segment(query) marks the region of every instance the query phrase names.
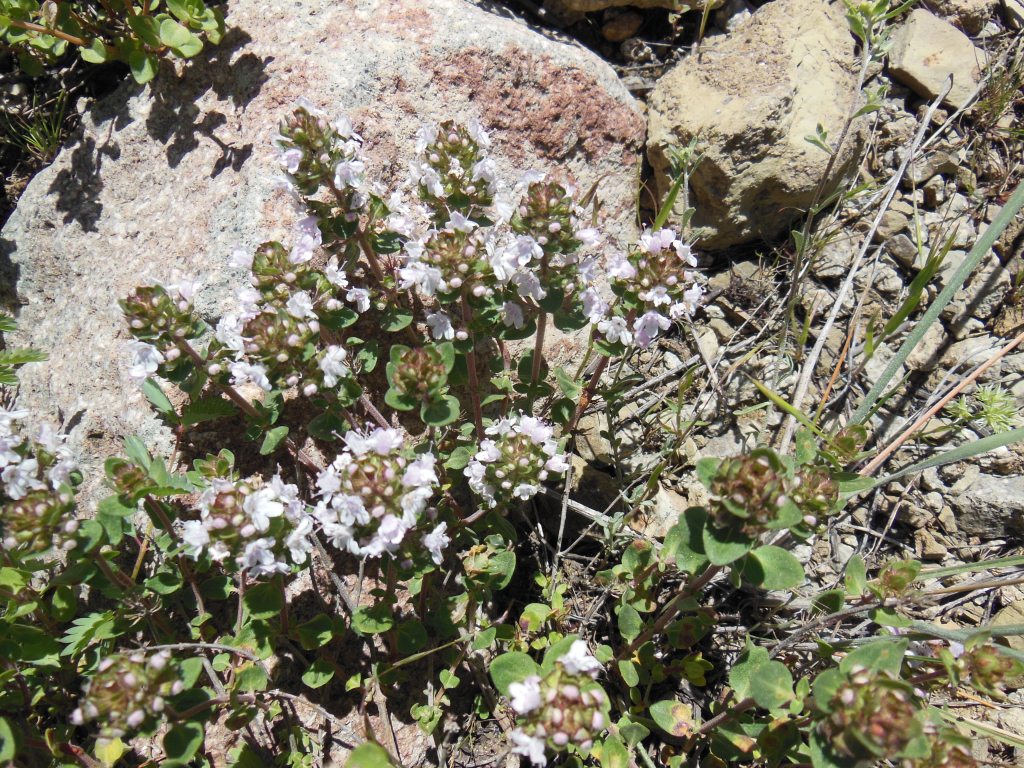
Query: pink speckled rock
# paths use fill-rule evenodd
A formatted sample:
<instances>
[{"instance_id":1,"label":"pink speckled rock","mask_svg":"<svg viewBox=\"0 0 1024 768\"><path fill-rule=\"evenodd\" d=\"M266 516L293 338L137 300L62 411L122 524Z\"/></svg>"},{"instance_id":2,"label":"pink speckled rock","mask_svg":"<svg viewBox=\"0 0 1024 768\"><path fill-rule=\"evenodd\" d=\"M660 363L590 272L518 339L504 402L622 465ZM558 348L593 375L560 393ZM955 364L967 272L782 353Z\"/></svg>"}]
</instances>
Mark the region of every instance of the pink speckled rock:
<instances>
[{"instance_id":1,"label":"pink speckled rock","mask_svg":"<svg viewBox=\"0 0 1024 768\"><path fill-rule=\"evenodd\" d=\"M404 179L417 126L427 120L478 118L492 133L494 157L503 176L515 180L526 168L561 169L584 191L598 180L611 248L633 239L637 167L645 126L638 108L607 65L580 47L554 41L520 24L462 0L302 0L285 4L232 0L228 24L235 29L224 44L193 59L179 78L168 69L147 89L128 83L85 115L79 136L30 185L0 238L0 264L19 300L21 329L12 342L40 347L51 355L49 364L25 368L19 403L50 419L80 415L71 436L94 489L100 480L102 457L118 450L122 437L137 433L157 450L169 450L172 436L155 421L141 393L128 376L127 333L116 302L147 276L166 277L175 269L201 277L205 287L197 304L209 321L217 319L244 278L227 264L233 248L251 248L270 237L284 237L297 214L271 188L277 169L270 143L279 119L301 95L333 114L348 113L367 142L373 174L392 183Z\"/></svg>"}]
</instances>

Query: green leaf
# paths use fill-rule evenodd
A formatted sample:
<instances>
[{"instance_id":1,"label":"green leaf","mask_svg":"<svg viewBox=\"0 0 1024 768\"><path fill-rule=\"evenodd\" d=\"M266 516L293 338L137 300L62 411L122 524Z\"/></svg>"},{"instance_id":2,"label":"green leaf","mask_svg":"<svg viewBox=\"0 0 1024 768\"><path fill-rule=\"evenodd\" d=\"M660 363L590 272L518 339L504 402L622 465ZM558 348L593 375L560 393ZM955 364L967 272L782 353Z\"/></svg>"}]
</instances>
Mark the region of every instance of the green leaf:
<instances>
[{"instance_id":1,"label":"green leaf","mask_svg":"<svg viewBox=\"0 0 1024 768\"><path fill-rule=\"evenodd\" d=\"M99 738L96 743L93 751L96 758L101 764L107 768L113 768L126 752L126 747L120 738Z\"/></svg>"},{"instance_id":2,"label":"green leaf","mask_svg":"<svg viewBox=\"0 0 1024 768\"><path fill-rule=\"evenodd\" d=\"M520 652L509 652L495 658L491 664L489 670L491 678L499 692L504 696L509 697L509 684L519 682L530 676L540 674L540 666L527 654Z\"/></svg>"},{"instance_id":3,"label":"green leaf","mask_svg":"<svg viewBox=\"0 0 1024 768\"><path fill-rule=\"evenodd\" d=\"M260 449L260 455L268 455L274 452L280 443L288 434L289 430L287 426L280 426L267 431Z\"/></svg>"},{"instance_id":4,"label":"green leaf","mask_svg":"<svg viewBox=\"0 0 1024 768\"><path fill-rule=\"evenodd\" d=\"M427 425L438 427L453 423L459 417L460 407L459 401L451 395L446 395L441 398L423 406L421 410L421 418Z\"/></svg>"},{"instance_id":5,"label":"green leaf","mask_svg":"<svg viewBox=\"0 0 1024 768\"><path fill-rule=\"evenodd\" d=\"M628 642L630 642L640 635L643 630L644 624L643 620L638 611L630 605L622 605L619 610L618 617L618 627L620 635Z\"/></svg>"},{"instance_id":6,"label":"green leaf","mask_svg":"<svg viewBox=\"0 0 1024 768\"><path fill-rule=\"evenodd\" d=\"M204 738L204 729L201 723L191 721L175 725L163 738L163 745L165 754L168 760L181 764L186 764L194 757L202 745Z\"/></svg>"},{"instance_id":7,"label":"green leaf","mask_svg":"<svg viewBox=\"0 0 1024 768\"><path fill-rule=\"evenodd\" d=\"M308 621L298 626L296 630L300 644L305 650L312 650L321 647L331 641L335 635L335 622L325 614L321 613Z\"/></svg>"},{"instance_id":8,"label":"green leaf","mask_svg":"<svg viewBox=\"0 0 1024 768\"><path fill-rule=\"evenodd\" d=\"M852 669L859 666L869 670L887 672L895 677L899 676L905 654L909 644L909 640L892 638L873 641L859 647L846 656L840 663L839 670L845 674L849 674Z\"/></svg>"},{"instance_id":9,"label":"green leaf","mask_svg":"<svg viewBox=\"0 0 1024 768\"><path fill-rule=\"evenodd\" d=\"M384 331L391 332L395 332L400 331L409 326L413 320L413 316L410 311L399 308L390 307L381 314L380 321L380 326Z\"/></svg>"},{"instance_id":10,"label":"green leaf","mask_svg":"<svg viewBox=\"0 0 1024 768\"><path fill-rule=\"evenodd\" d=\"M651 717L660 728L671 736L681 739L689 737L693 731L693 715L691 706L674 700L665 700L654 703L650 707Z\"/></svg>"},{"instance_id":11,"label":"green leaf","mask_svg":"<svg viewBox=\"0 0 1024 768\"><path fill-rule=\"evenodd\" d=\"M867 574L865 561L859 554L855 554L849 560L846 565L845 574L845 585L847 593L851 596L862 596L867 590Z\"/></svg>"},{"instance_id":12,"label":"green leaf","mask_svg":"<svg viewBox=\"0 0 1024 768\"><path fill-rule=\"evenodd\" d=\"M159 384L153 378L147 378L142 385L142 390L145 396L159 413L177 422L177 414L173 405L164 393Z\"/></svg>"},{"instance_id":13,"label":"green leaf","mask_svg":"<svg viewBox=\"0 0 1024 768\"><path fill-rule=\"evenodd\" d=\"M578 399L582 391L582 385L571 377L564 369L560 366L554 370L556 380L560 389L565 396L573 400Z\"/></svg>"},{"instance_id":14,"label":"green leaf","mask_svg":"<svg viewBox=\"0 0 1024 768\"><path fill-rule=\"evenodd\" d=\"M803 583L805 575L803 566L793 554L783 548L767 544L752 551L743 572L743 576L755 584L769 590L793 589Z\"/></svg>"},{"instance_id":15,"label":"green leaf","mask_svg":"<svg viewBox=\"0 0 1024 768\"><path fill-rule=\"evenodd\" d=\"M388 605L383 603L370 607L361 607L353 614L351 626L354 631L361 635L370 635L381 634L390 630L394 624L394 618Z\"/></svg>"},{"instance_id":16,"label":"green leaf","mask_svg":"<svg viewBox=\"0 0 1024 768\"><path fill-rule=\"evenodd\" d=\"M131 29L145 45L158 48L162 45L160 38L160 26L156 19L148 15L136 14L129 14L126 19Z\"/></svg>"},{"instance_id":17,"label":"green leaf","mask_svg":"<svg viewBox=\"0 0 1024 768\"><path fill-rule=\"evenodd\" d=\"M258 664L251 661L246 662L235 670L234 684L235 690L239 692L250 692L263 691L267 688L269 681L267 673L262 664Z\"/></svg>"},{"instance_id":18,"label":"green leaf","mask_svg":"<svg viewBox=\"0 0 1024 768\"><path fill-rule=\"evenodd\" d=\"M780 709L794 698L792 674L784 664L778 661L770 660L758 666L751 677L750 684L750 694L754 699L758 706L770 711Z\"/></svg>"},{"instance_id":19,"label":"green leaf","mask_svg":"<svg viewBox=\"0 0 1024 768\"><path fill-rule=\"evenodd\" d=\"M212 395L191 403L184 408L181 415L181 423L185 426L190 426L204 422L235 415L236 407L229 401L217 395Z\"/></svg>"},{"instance_id":20,"label":"green leaf","mask_svg":"<svg viewBox=\"0 0 1024 768\"><path fill-rule=\"evenodd\" d=\"M411 619L399 624L395 633L398 650L400 654L409 655L424 649L428 641L428 635L426 629L421 621L415 619Z\"/></svg>"},{"instance_id":21,"label":"green leaf","mask_svg":"<svg viewBox=\"0 0 1024 768\"><path fill-rule=\"evenodd\" d=\"M724 529L708 524L703 527L702 539L705 553L709 561L714 565L727 565L739 559L749 551L754 544L753 540L746 536L736 529Z\"/></svg>"},{"instance_id":22,"label":"green leaf","mask_svg":"<svg viewBox=\"0 0 1024 768\"><path fill-rule=\"evenodd\" d=\"M156 56L137 50L130 52L129 59L129 66L134 79L140 84L145 84L152 80L155 76L157 71L158 63Z\"/></svg>"},{"instance_id":23,"label":"green leaf","mask_svg":"<svg viewBox=\"0 0 1024 768\"><path fill-rule=\"evenodd\" d=\"M192 20L192 17L187 0L166 0L167 9L181 21L187 23Z\"/></svg>"},{"instance_id":24,"label":"green leaf","mask_svg":"<svg viewBox=\"0 0 1024 768\"><path fill-rule=\"evenodd\" d=\"M327 684L334 677L335 671L333 667L323 659L316 659L302 675L302 680L304 684L313 689L319 688Z\"/></svg>"},{"instance_id":25,"label":"green leaf","mask_svg":"<svg viewBox=\"0 0 1024 768\"><path fill-rule=\"evenodd\" d=\"M638 663L630 660L622 660L618 662L618 668L620 675L628 687L637 687L640 683L640 667Z\"/></svg>"},{"instance_id":26,"label":"green leaf","mask_svg":"<svg viewBox=\"0 0 1024 768\"><path fill-rule=\"evenodd\" d=\"M598 757L601 768L629 768L631 764L630 754L622 740L615 736L609 735L599 745L594 748L594 754Z\"/></svg>"},{"instance_id":27,"label":"green leaf","mask_svg":"<svg viewBox=\"0 0 1024 768\"><path fill-rule=\"evenodd\" d=\"M706 509L698 507L687 508L680 516L677 523L667 532L661 554L667 562L674 562L677 568L686 573L695 574L708 562L704 550L703 533L707 517Z\"/></svg>"},{"instance_id":28,"label":"green leaf","mask_svg":"<svg viewBox=\"0 0 1024 768\"><path fill-rule=\"evenodd\" d=\"M37 362L43 362L48 359L48 355L42 351L30 348L18 348L0 351L0 364L5 365L17 366Z\"/></svg>"},{"instance_id":29,"label":"green leaf","mask_svg":"<svg viewBox=\"0 0 1024 768\"><path fill-rule=\"evenodd\" d=\"M243 599L244 604L250 616L255 619L268 619L280 615L283 607L283 597L277 582L266 582L250 586L246 589Z\"/></svg>"},{"instance_id":30,"label":"green leaf","mask_svg":"<svg viewBox=\"0 0 1024 768\"><path fill-rule=\"evenodd\" d=\"M189 43L190 39L194 36L186 27L170 18L166 18L159 24L158 33L160 41L163 45L172 48L178 48Z\"/></svg>"},{"instance_id":31,"label":"green leaf","mask_svg":"<svg viewBox=\"0 0 1024 768\"><path fill-rule=\"evenodd\" d=\"M356 747L350 754L346 764L346 768L395 768L387 751L377 743L367 742Z\"/></svg>"},{"instance_id":32,"label":"green leaf","mask_svg":"<svg viewBox=\"0 0 1024 768\"><path fill-rule=\"evenodd\" d=\"M813 727L810 731L809 746L809 752L811 760L812 768L849 768L857 762L853 759L839 756L834 752L828 739L820 733L819 729Z\"/></svg>"},{"instance_id":33,"label":"green leaf","mask_svg":"<svg viewBox=\"0 0 1024 768\"><path fill-rule=\"evenodd\" d=\"M19 749L22 730L21 728L12 728L10 721L6 718L0 717L0 762L7 763L13 761Z\"/></svg>"}]
</instances>

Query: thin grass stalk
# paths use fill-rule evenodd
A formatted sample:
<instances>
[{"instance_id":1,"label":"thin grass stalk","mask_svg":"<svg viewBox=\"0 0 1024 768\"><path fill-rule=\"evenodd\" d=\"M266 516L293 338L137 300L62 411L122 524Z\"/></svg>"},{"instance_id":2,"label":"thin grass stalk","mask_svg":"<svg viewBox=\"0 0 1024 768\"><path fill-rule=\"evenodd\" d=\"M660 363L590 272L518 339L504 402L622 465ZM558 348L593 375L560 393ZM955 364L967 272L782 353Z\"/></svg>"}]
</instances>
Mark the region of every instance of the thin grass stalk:
<instances>
[{"instance_id":1,"label":"thin grass stalk","mask_svg":"<svg viewBox=\"0 0 1024 768\"><path fill-rule=\"evenodd\" d=\"M862 423L884 390L886 386L916 347L958 290L992 247L998 238L1024 205L1024 184L1020 184L979 239L945 286L913 329L873 386L865 396L850 418L851 423Z\"/></svg>"}]
</instances>

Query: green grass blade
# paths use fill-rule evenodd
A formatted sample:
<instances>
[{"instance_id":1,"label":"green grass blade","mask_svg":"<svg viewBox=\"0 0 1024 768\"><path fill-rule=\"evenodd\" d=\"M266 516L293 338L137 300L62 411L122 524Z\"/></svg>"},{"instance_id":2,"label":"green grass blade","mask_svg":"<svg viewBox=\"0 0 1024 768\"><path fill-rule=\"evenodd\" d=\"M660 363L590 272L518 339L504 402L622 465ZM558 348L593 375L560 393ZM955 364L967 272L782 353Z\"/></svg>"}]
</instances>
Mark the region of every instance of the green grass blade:
<instances>
[{"instance_id":1,"label":"green grass blade","mask_svg":"<svg viewBox=\"0 0 1024 768\"><path fill-rule=\"evenodd\" d=\"M1005 432L997 433L979 440L970 442L951 450L936 455L898 471L879 480L880 485L907 475L920 472L926 469L977 456L1007 445L1024 441L1024 427Z\"/></svg>"},{"instance_id":2,"label":"green grass blade","mask_svg":"<svg viewBox=\"0 0 1024 768\"><path fill-rule=\"evenodd\" d=\"M977 241L967 256L915 326L899 349L850 418L851 423L863 423L866 416L889 382L923 338L930 327L939 317L942 311L995 243L997 239L1024 205L1024 184L1020 184L989 226Z\"/></svg>"}]
</instances>

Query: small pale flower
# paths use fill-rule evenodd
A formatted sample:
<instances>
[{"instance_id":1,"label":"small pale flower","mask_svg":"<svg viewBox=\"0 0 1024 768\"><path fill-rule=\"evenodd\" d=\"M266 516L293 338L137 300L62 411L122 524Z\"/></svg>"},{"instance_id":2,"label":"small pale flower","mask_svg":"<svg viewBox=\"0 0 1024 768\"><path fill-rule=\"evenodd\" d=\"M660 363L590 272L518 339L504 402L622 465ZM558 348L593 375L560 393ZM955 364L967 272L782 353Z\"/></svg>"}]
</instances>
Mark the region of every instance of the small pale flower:
<instances>
[{"instance_id":1,"label":"small pale flower","mask_svg":"<svg viewBox=\"0 0 1024 768\"><path fill-rule=\"evenodd\" d=\"M597 329L609 342L614 343L621 342L628 346L632 341L632 335L624 318L615 316L600 321L597 325Z\"/></svg>"},{"instance_id":2,"label":"small pale flower","mask_svg":"<svg viewBox=\"0 0 1024 768\"><path fill-rule=\"evenodd\" d=\"M243 503L243 508L258 531L264 532L269 529L271 518L280 517L284 511L284 505L277 498L272 488L263 488L248 495Z\"/></svg>"},{"instance_id":3,"label":"small pale flower","mask_svg":"<svg viewBox=\"0 0 1024 768\"><path fill-rule=\"evenodd\" d=\"M229 368L232 378L232 384L236 386L250 382L269 392L272 388L268 378L266 368L260 364L250 364L242 361L230 364Z\"/></svg>"},{"instance_id":4,"label":"small pale flower","mask_svg":"<svg viewBox=\"0 0 1024 768\"><path fill-rule=\"evenodd\" d=\"M510 702L513 709L520 715L525 715L539 708L543 704L540 687L541 677L532 674L521 682L514 682L509 685Z\"/></svg>"},{"instance_id":5,"label":"small pale flower","mask_svg":"<svg viewBox=\"0 0 1024 768\"><path fill-rule=\"evenodd\" d=\"M437 565L441 565L443 558L443 550L447 547L450 542L450 538L446 533L447 523L441 522L434 530L426 534L422 538L422 542L425 548L431 555L432 560Z\"/></svg>"},{"instance_id":6,"label":"small pale flower","mask_svg":"<svg viewBox=\"0 0 1024 768\"><path fill-rule=\"evenodd\" d=\"M357 312L362 313L366 312L370 306L370 299L368 289L354 287L349 289L346 295L346 300L356 306Z\"/></svg>"},{"instance_id":7,"label":"small pale flower","mask_svg":"<svg viewBox=\"0 0 1024 768\"><path fill-rule=\"evenodd\" d=\"M537 766L547 766L546 749L545 739L539 737L526 734L522 729L515 729L510 734L510 738L513 743L512 752L521 755L528 757L533 764Z\"/></svg>"},{"instance_id":8,"label":"small pale flower","mask_svg":"<svg viewBox=\"0 0 1024 768\"><path fill-rule=\"evenodd\" d=\"M659 331L667 330L671 325L670 320L659 313L654 311L649 311L636 320L634 324L634 328L635 338L638 345L645 348L657 337Z\"/></svg>"},{"instance_id":9,"label":"small pale flower","mask_svg":"<svg viewBox=\"0 0 1024 768\"><path fill-rule=\"evenodd\" d=\"M559 663L571 674L587 674L594 676L603 669L601 663L589 653L586 643L582 640L575 640L565 654L559 659Z\"/></svg>"},{"instance_id":10,"label":"small pale flower","mask_svg":"<svg viewBox=\"0 0 1024 768\"><path fill-rule=\"evenodd\" d=\"M507 326L515 327L517 329L522 329L525 325L525 320L522 307L518 303L508 301L504 303L500 312L503 323Z\"/></svg>"},{"instance_id":11,"label":"small pale flower","mask_svg":"<svg viewBox=\"0 0 1024 768\"><path fill-rule=\"evenodd\" d=\"M442 339L451 340L455 338L455 330L448 316L442 312L428 313L425 319L433 338L438 340Z\"/></svg>"},{"instance_id":12,"label":"small pale flower","mask_svg":"<svg viewBox=\"0 0 1024 768\"><path fill-rule=\"evenodd\" d=\"M157 372L159 365L165 361L164 355L153 345L138 341L132 341L129 346L133 354L133 363L129 371L129 375L134 380L140 382Z\"/></svg>"},{"instance_id":13,"label":"small pale flower","mask_svg":"<svg viewBox=\"0 0 1024 768\"><path fill-rule=\"evenodd\" d=\"M319 362L319 366L324 375L324 385L330 388L335 387L340 379L348 375L349 369L345 362L347 355L344 347L333 345L328 347Z\"/></svg>"},{"instance_id":14,"label":"small pale flower","mask_svg":"<svg viewBox=\"0 0 1024 768\"><path fill-rule=\"evenodd\" d=\"M308 292L304 291L299 291L291 295L286 305L286 309L289 314L298 319L303 319L316 318L317 316L313 308L313 302Z\"/></svg>"}]
</instances>

